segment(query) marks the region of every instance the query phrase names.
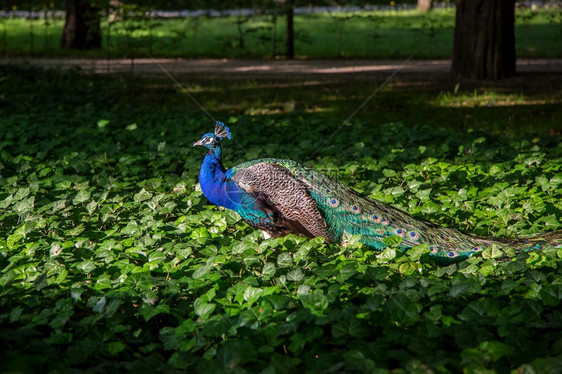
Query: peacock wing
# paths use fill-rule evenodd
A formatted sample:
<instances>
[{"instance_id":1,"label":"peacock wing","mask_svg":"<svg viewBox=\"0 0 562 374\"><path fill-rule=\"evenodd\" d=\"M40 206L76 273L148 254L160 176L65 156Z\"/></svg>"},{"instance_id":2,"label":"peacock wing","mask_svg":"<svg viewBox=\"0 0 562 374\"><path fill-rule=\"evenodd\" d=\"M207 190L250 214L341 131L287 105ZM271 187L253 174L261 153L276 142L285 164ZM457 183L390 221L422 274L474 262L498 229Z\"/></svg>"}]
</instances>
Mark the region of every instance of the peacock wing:
<instances>
[{"instance_id":1,"label":"peacock wing","mask_svg":"<svg viewBox=\"0 0 562 374\"><path fill-rule=\"evenodd\" d=\"M235 168L242 170L261 163L279 166L290 174L307 192L326 223L330 238L332 242L343 242L344 233L357 234L362 235L361 242L381 251L386 247L386 239L395 236L401 237L400 249L404 250L423 243L428 243L430 247L430 256L440 263L446 263L455 262L466 258L473 253L481 251L493 241L468 235L454 229L446 228L425 220L415 218L404 212L387 204L361 195L349 187L317 171L306 168L294 161L277 159L264 159L245 162Z\"/></svg>"},{"instance_id":2,"label":"peacock wing","mask_svg":"<svg viewBox=\"0 0 562 374\"><path fill-rule=\"evenodd\" d=\"M228 177L247 193L252 194L264 209L275 212L274 227L265 230L274 233L285 234L289 232L297 233L312 237L322 236L331 242L331 235L325 220L307 189L306 185L300 181L284 166L264 160L256 162L241 164L229 170Z\"/></svg>"}]
</instances>

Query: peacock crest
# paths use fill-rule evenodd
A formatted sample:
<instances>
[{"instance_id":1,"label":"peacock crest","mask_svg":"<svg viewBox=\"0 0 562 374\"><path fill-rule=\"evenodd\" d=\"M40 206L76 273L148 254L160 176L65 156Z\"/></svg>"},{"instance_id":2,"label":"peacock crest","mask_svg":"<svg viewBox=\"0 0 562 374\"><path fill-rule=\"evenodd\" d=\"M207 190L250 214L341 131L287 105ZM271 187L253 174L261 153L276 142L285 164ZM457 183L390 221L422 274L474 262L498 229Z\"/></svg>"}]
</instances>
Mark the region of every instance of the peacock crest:
<instances>
[{"instance_id":1,"label":"peacock crest","mask_svg":"<svg viewBox=\"0 0 562 374\"><path fill-rule=\"evenodd\" d=\"M221 139L226 138L231 139L232 135L230 129L223 123L219 121L217 121L215 125L215 128L214 133L217 138Z\"/></svg>"}]
</instances>

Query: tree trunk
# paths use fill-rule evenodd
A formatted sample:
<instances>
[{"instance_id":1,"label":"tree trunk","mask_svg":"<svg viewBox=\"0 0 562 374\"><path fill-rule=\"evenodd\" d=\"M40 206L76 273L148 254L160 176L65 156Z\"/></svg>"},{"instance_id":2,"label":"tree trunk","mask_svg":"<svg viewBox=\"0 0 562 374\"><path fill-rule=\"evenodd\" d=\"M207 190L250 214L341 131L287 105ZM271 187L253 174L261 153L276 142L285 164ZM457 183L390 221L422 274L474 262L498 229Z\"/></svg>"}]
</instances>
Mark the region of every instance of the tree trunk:
<instances>
[{"instance_id":1,"label":"tree trunk","mask_svg":"<svg viewBox=\"0 0 562 374\"><path fill-rule=\"evenodd\" d=\"M101 30L99 9L91 5L89 0L66 0L66 17L63 32L61 38L60 47L63 49L95 49L101 47Z\"/></svg>"},{"instance_id":2,"label":"tree trunk","mask_svg":"<svg viewBox=\"0 0 562 374\"><path fill-rule=\"evenodd\" d=\"M458 78L495 80L515 75L515 65L516 61L514 27L515 17L514 0L457 0L452 67L452 74Z\"/></svg>"},{"instance_id":3,"label":"tree trunk","mask_svg":"<svg viewBox=\"0 0 562 374\"><path fill-rule=\"evenodd\" d=\"M417 0L417 7L418 11L425 12L431 11L433 8L434 4L434 0Z\"/></svg>"},{"instance_id":4,"label":"tree trunk","mask_svg":"<svg viewBox=\"0 0 562 374\"><path fill-rule=\"evenodd\" d=\"M294 0L287 0L286 4L287 8L287 30L286 51L286 55L287 59L294 59Z\"/></svg>"}]
</instances>

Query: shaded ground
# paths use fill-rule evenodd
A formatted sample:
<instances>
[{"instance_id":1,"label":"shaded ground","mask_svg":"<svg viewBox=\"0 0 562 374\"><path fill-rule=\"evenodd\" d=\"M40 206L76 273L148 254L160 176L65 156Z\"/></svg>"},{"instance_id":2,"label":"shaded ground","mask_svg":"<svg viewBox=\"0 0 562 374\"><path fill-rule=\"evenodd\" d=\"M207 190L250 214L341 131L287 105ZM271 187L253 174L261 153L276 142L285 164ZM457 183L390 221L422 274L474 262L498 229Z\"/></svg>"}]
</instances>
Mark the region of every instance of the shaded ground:
<instances>
[{"instance_id":1,"label":"shaded ground","mask_svg":"<svg viewBox=\"0 0 562 374\"><path fill-rule=\"evenodd\" d=\"M376 81L386 79L393 71L399 71L394 82L402 82L408 86L415 85L424 90L442 89L458 82L449 76L450 60L419 60L411 61L387 60L269 60L201 59L88 59L42 59L0 59L0 64L25 63L53 68L77 68L96 73L126 73L163 74L167 72L174 75L191 76L197 80L209 78L232 79L263 79L286 80L335 79L358 83L365 80ZM492 89L503 89L536 93L560 93L562 85L562 59L519 59L517 63L517 77L495 82L463 82L463 87L486 87Z\"/></svg>"},{"instance_id":2,"label":"shaded ground","mask_svg":"<svg viewBox=\"0 0 562 374\"><path fill-rule=\"evenodd\" d=\"M305 60L283 61L212 59L181 60L169 59L111 60L65 59L0 59L0 64L18 63L66 69L78 68L97 73L117 73L121 87L119 95L112 98L108 106L130 105L156 111L177 110L187 113L200 113L200 109L182 89L187 89L207 111L217 118L225 121L232 116L248 115L258 118L265 115L280 121L287 116L306 115L343 122L355 113L354 118L376 125L394 122L442 126L459 129L481 128L487 131L561 133L562 127L562 59L519 59L517 77L497 81L460 82L449 77L450 63L446 60L387 61L379 60ZM385 88L378 88L397 71ZM82 89L77 82L75 87L69 87L74 93ZM377 90L375 97L370 96Z\"/></svg>"}]
</instances>

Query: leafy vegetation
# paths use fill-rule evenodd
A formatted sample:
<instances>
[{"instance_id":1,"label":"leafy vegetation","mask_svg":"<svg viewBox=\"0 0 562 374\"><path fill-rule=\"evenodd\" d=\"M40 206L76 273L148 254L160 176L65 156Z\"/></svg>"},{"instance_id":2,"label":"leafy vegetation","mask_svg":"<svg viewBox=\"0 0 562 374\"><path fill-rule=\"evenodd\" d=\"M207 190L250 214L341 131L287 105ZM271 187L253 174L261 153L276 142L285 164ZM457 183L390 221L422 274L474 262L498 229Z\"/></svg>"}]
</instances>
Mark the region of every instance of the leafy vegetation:
<instances>
[{"instance_id":1,"label":"leafy vegetation","mask_svg":"<svg viewBox=\"0 0 562 374\"><path fill-rule=\"evenodd\" d=\"M294 236L266 241L232 213L209 205L197 186L197 171L203 155L190 145L213 124L195 111L186 110L184 97L162 83L133 76L89 76L13 66L0 69L0 359L7 372L103 372L265 372L454 372L559 372L562 362L562 248L504 258L494 249L456 265L441 268L425 260L423 247L404 254L391 249L378 254L353 242L345 248ZM401 101L401 111L409 122L380 123L376 116L380 108L367 108L367 117L336 133L321 150L315 148L340 126L339 112L309 111L300 102L304 83L291 95L282 90L271 93L255 81L247 84L264 95L275 95L280 104L296 98L296 110L258 113L259 102L245 102L255 114L233 115L246 109L227 106L248 92L243 82L230 86L223 81L202 83L199 93L213 113L230 124L235 138L224 146L227 165L258 157L272 156L296 159L333 175L359 191L445 225L482 234L515 236L559 229L562 216L562 145L559 127L542 126L539 132L505 133L495 117L469 112L480 120L461 132L454 125L444 126ZM525 96L461 94L468 107L505 97L528 108ZM560 112L557 106L541 105L534 120L547 123ZM441 94L425 105L457 105L456 96ZM329 101L331 88L314 86ZM518 126L518 116L503 123ZM392 111L390 96L381 97ZM507 105L503 110L506 117L513 108Z\"/></svg>"},{"instance_id":2,"label":"leafy vegetation","mask_svg":"<svg viewBox=\"0 0 562 374\"><path fill-rule=\"evenodd\" d=\"M70 54L86 57L147 57L148 52L155 56L174 57L271 57L284 54L285 26L282 17L267 15L248 17L224 17L218 18L192 17L166 20L145 18L143 12L124 19L102 24L104 47L102 51L62 51L58 48L64 20L52 19L31 20L19 19L0 19L0 53L15 55L47 55L66 56ZM439 9L428 13L420 13L416 11L390 11L297 15L295 19L296 41L296 54L302 58L329 58L338 57L361 58L402 58L413 55L417 58L441 58L451 56L454 24L454 9ZM561 57L562 49L553 47L562 44L560 29L562 22L559 10L553 9L542 9L534 10L519 8L516 17L516 46L518 57Z\"/></svg>"}]
</instances>

